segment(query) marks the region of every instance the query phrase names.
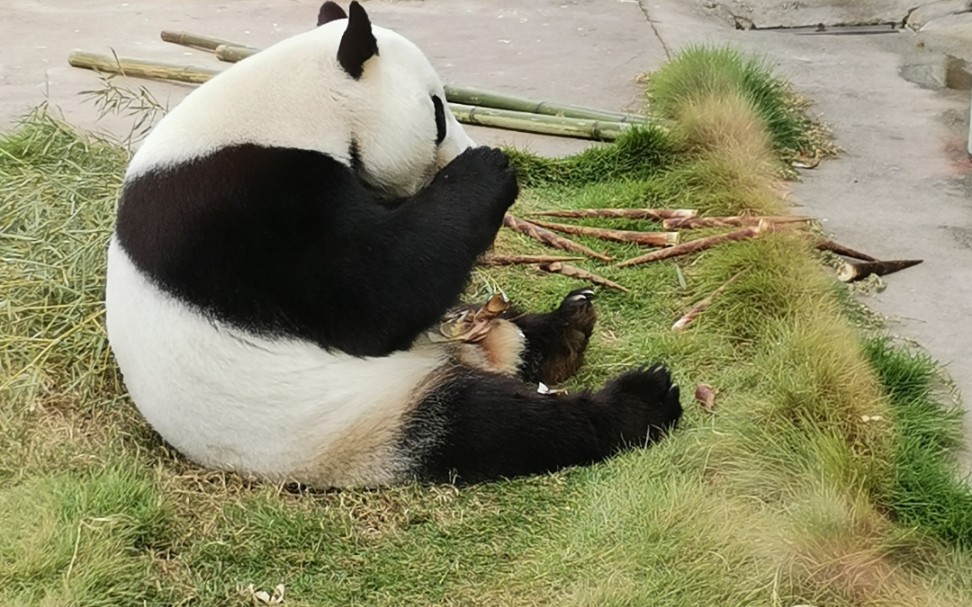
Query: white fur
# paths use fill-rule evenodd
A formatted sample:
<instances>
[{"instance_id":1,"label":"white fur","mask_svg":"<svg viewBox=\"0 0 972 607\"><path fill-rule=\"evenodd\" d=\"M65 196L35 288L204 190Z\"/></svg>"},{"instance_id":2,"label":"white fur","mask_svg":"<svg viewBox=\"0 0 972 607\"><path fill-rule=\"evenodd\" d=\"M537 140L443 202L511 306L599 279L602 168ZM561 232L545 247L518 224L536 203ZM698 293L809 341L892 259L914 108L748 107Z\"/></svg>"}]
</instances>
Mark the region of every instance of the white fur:
<instances>
[{"instance_id":1,"label":"white fur","mask_svg":"<svg viewBox=\"0 0 972 607\"><path fill-rule=\"evenodd\" d=\"M143 143L127 169L129 178L151 169L184 162L229 145L247 143L316 150L349 164L348 150L353 138L357 142L362 164L372 185L398 198L412 195L429 182L435 171L474 144L448 109L446 139L438 147L431 95L436 94L445 102L444 87L426 58L414 44L393 31L373 26L380 54L368 60L360 80L354 81L337 62L337 51L347 20L341 19L280 42L240 62L191 93L158 124Z\"/></svg>"},{"instance_id":2,"label":"white fur","mask_svg":"<svg viewBox=\"0 0 972 607\"><path fill-rule=\"evenodd\" d=\"M156 288L141 274L114 239L110 245L106 299L108 336L131 396L146 420L174 447L200 464L276 480L296 478L324 486L396 481L406 470L387 459L396 455L390 444L402 413L422 386L423 379L445 363L445 351L430 345L380 358L357 358L339 353L329 353L312 344L294 339L267 340L205 317ZM341 442L344 437L378 431L377 452L362 460L323 462L331 446ZM354 450L343 455L362 456Z\"/></svg>"},{"instance_id":3,"label":"white fur","mask_svg":"<svg viewBox=\"0 0 972 607\"><path fill-rule=\"evenodd\" d=\"M403 414L441 373L450 356L443 347L427 344L382 358L359 358L324 350L308 341L260 337L215 320L166 294L142 275L114 238L109 248L106 302L108 337L134 402L153 428L182 453L202 464L275 480L296 479L323 487L399 482L410 464L396 446ZM186 162L230 145L246 143L321 151L350 166L349 146L356 141L364 178L391 196L410 196L426 184L434 173L473 143L448 111L446 140L437 147L432 93L445 100L441 82L419 49L395 32L373 27L380 55L367 60L362 78L354 81L336 61L337 49L347 21L338 20L282 42L239 63L193 92L155 127L129 165L127 178Z\"/></svg>"}]
</instances>

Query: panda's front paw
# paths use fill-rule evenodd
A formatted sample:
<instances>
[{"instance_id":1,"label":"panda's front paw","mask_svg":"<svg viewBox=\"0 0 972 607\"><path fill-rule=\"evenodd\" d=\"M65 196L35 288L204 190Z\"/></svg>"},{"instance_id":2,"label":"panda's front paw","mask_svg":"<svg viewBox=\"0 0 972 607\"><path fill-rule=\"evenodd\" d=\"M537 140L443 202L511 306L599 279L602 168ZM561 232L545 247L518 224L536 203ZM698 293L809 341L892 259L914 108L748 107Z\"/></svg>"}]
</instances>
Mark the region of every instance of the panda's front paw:
<instances>
[{"instance_id":1,"label":"panda's front paw","mask_svg":"<svg viewBox=\"0 0 972 607\"><path fill-rule=\"evenodd\" d=\"M462 195L468 203L472 197L495 212L505 212L518 196L519 191L515 171L510 167L507 155L499 149L482 146L468 149L458 156L438 173L437 180L448 187L462 187Z\"/></svg>"}]
</instances>

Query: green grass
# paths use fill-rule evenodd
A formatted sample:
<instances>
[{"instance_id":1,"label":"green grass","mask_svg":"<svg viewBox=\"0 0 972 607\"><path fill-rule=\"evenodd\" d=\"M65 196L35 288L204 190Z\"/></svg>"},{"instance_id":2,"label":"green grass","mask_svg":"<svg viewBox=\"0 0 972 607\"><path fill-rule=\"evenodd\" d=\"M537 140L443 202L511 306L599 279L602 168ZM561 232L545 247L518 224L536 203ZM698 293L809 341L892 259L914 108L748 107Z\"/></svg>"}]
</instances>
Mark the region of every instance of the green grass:
<instances>
[{"instance_id":1,"label":"green grass","mask_svg":"<svg viewBox=\"0 0 972 607\"><path fill-rule=\"evenodd\" d=\"M891 348L854 327L863 317L802 239L784 234L722 246L687 258L625 269L584 261L578 264L626 285L632 294L599 291L599 320L585 366L568 387L594 387L635 364L664 359L683 387L684 423L669 439L650 449L625 453L598 466L472 487L410 485L382 490L299 493L197 468L167 448L138 416L123 390L104 337L102 322L104 255L127 153L39 113L0 143L0 506L0 605L253 605L252 590L286 585L286 605L972 605L971 493L955 476L949 454L956 443L956 417L938 405L936 372L928 359ZM513 154L525 187L514 213L557 208L674 206L715 214L785 212L773 163L780 157L752 105L737 94L714 89L685 103L676 129L634 131L614 144L561 160ZM515 266L475 271L469 294L480 296L501 288L525 308L553 307L576 281ZM741 270L742 274L687 331L671 332L670 326L686 309ZM496 246L503 252L548 252L540 244L504 230ZM693 388L703 381L719 391L714 415L692 404ZM636 246L577 239L621 259L640 253ZM620 228L659 229L641 221L591 222Z\"/></svg>"}]
</instances>

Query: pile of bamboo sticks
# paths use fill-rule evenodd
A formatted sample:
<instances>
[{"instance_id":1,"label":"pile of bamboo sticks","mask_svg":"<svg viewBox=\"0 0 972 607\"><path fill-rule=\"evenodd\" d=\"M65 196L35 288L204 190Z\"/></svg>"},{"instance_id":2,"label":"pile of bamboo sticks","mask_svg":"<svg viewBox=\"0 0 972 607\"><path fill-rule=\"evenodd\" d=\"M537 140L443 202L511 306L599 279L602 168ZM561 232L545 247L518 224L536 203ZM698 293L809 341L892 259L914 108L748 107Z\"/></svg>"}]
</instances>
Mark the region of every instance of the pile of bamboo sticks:
<instances>
[{"instance_id":1,"label":"pile of bamboo sticks","mask_svg":"<svg viewBox=\"0 0 972 607\"><path fill-rule=\"evenodd\" d=\"M535 100L470 87L446 86L446 98L453 113L460 123L540 134L604 141L612 141L632 127L653 124L664 127L665 122L634 114L596 109L573 105ZM201 84L221 72L217 69L151 61L79 51L69 54L68 63L75 67L94 70L102 73L194 84ZM213 37L186 32L163 30L160 35L163 41L212 53L218 60L228 63L235 63L257 53L260 49Z\"/></svg>"}]
</instances>

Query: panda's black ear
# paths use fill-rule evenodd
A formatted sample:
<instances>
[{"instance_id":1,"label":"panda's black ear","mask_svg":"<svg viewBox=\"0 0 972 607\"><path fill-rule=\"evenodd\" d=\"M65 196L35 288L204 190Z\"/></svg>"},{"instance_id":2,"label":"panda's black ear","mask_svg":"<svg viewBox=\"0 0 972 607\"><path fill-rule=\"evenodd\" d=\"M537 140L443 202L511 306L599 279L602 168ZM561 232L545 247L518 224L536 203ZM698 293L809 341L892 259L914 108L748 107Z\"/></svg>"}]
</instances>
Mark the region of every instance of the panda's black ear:
<instances>
[{"instance_id":1,"label":"panda's black ear","mask_svg":"<svg viewBox=\"0 0 972 607\"><path fill-rule=\"evenodd\" d=\"M331 21L348 18L345 12L339 5L332 1L329 0L320 7L317 23L318 26L322 25Z\"/></svg>"},{"instance_id":2,"label":"panda's black ear","mask_svg":"<svg viewBox=\"0 0 972 607\"><path fill-rule=\"evenodd\" d=\"M363 64L371 57L378 54L377 42L372 32L371 24L368 16L364 9L356 0L350 4L348 24L342 38L337 55L338 60L347 73L357 80L363 72Z\"/></svg>"}]
</instances>

